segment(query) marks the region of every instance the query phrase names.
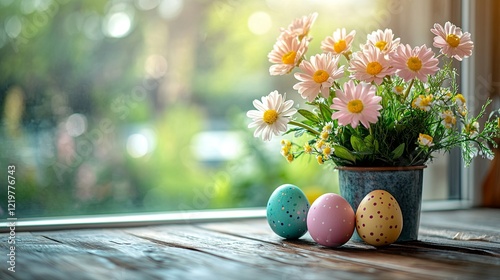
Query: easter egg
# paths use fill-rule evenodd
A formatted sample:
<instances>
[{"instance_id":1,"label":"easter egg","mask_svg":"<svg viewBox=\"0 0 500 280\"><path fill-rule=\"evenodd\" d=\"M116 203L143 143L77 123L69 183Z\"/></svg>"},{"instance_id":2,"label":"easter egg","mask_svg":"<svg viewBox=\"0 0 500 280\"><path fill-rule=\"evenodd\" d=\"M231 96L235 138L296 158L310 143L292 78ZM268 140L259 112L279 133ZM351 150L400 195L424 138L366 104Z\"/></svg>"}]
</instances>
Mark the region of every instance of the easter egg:
<instances>
[{"instance_id":1,"label":"easter egg","mask_svg":"<svg viewBox=\"0 0 500 280\"><path fill-rule=\"evenodd\" d=\"M367 243L374 246L383 246L391 244L395 242L401 233L403 226L403 216L399 205L395 198L388 192L384 190L374 190L365 196L360 203L356 212L356 229L359 236Z\"/></svg>"},{"instance_id":2,"label":"easter egg","mask_svg":"<svg viewBox=\"0 0 500 280\"><path fill-rule=\"evenodd\" d=\"M304 235L307 231L307 222L306 220L310 205L306 196L299 187L289 184L285 184L278 187L271 195L268 201L266 209L268 223L272 230L279 236L289 239L296 239Z\"/></svg>"},{"instance_id":3,"label":"easter egg","mask_svg":"<svg viewBox=\"0 0 500 280\"><path fill-rule=\"evenodd\" d=\"M346 243L351 237L354 231L355 225L355 214L350 204L341 196L333 193L327 193L317 198L312 204L307 217L307 225L310 235L318 244L329 247L337 247Z\"/></svg>"}]
</instances>

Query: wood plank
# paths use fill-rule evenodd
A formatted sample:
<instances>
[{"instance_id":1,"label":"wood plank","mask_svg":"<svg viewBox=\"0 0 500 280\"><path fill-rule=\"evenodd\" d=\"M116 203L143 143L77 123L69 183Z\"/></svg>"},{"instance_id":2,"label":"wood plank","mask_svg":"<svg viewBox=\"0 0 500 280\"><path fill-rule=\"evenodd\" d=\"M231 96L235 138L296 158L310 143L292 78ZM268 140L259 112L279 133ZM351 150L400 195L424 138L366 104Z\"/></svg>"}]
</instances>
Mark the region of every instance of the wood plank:
<instances>
[{"instance_id":1,"label":"wood plank","mask_svg":"<svg viewBox=\"0 0 500 280\"><path fill-rule=\"evenodd\" d=\"M350 242L339 248L326 248L315 243L308 234L296 241L284 240L272 232L264 219L223 222L155 226L117 229L98 229L31 232L20 232L16 234L16 274L9 272L6 265L0 266L0 279L96 279L294 279L426 279L430 278L457 279L491 279L500 275L500 231L496 223L500 218L500 210L479 210L427 213L423 213L419 241L377 248L361 243ZM0 242L0 252L7 252L7 242ZM0 234L0 238L6 241L7 234Z\"/></svg>"},{"instance_id":2,"label":"wood plank","mask_svg":"<svg viewBox=\"0 0 500 280\"><path fill-rule=\"evenodd\" d=\"M500 266L499 259L494 255L484 255L484 252L474 256L473 250L464 254L459 251L450 250L455 247L445 247L437 248L424 242L414 242L401 245L394 244L384 248L375 249L371 246L350 242L338 249L331 249L320 246L313 243L311 237L305 237L305 239L310 240L310 244L298 241L290 241L284 240L273 234L271 231L265 232L261 229L254 230L259 226L258 221L254 223L242 228L242 223L238 224L238 229L233 228L225 224L214 224L200 225L203 227L223 233L240 236L240 232L245 232L244 236L259 240L281 244L296 248L301 253L303 249L311 254L319 254L325 258L338 258L355 263L360 263L364 265L368 265L374 268L382 268L397 271L408 271L415 275L420 275L424 277L453 277L459 275L462 277L469 275L472 279L479 275L486 277L496 276L500 271ZM325 256L325 251L328 255L331 251L331 255Z\"/></svg>"}]
</instances>

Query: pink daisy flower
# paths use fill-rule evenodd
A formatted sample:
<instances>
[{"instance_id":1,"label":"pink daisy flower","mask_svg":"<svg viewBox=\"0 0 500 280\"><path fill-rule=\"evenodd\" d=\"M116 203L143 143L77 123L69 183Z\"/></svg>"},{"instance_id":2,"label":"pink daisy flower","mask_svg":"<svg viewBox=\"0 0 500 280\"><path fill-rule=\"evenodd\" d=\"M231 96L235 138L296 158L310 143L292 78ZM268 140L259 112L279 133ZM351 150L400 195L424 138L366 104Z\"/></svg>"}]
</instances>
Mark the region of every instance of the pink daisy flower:
<instances>
[{"instance_id":1,"label":"pink daisy flower","mask_svg":"<svg viewBox=\"0 0 500 280\"><path fill-rule=\"evenodd\" d=\"M393 67L397 70L397 74L406 81L409 81L416 78L423 82L427 82L428 76L436 73L439 69L438 65L439 63L438 59L434 57L433 51L424 45L420 47L416 47L412 50L408 43L406 46L402 45L399 46L393 57Z\"/></svg>"},{"instance_id":2,"label":"pink daisy flower","mask_svg":"<svg viewBox=\"0 0 500 280\"><path fill-rule=\"evenodd\" d=\"M305 60L299 66L303 73L295 73L294 75L296 79L301 81L292 87L299 92L303 98L311 102L317 97L319 92L326 99L330 94L330 88L335 80L344 76L344 66L337 67L338 63L339 57L329 53L314 55L310 58L310 62Z\"/></svg>"},{"instance_id":3,"label":"pink daisy flower","mask_svg":"<svg viewBox=\"0 0 500 280\"><path fill-rule=\"evenodd\" d=\"M394 35L391 29L385 29L384 31L380 30L374 31L367 36L367 41L365 46L369 45L373 45L379 49L381 53L386 54L393 52L397 48L400 43L400 38L394 39Z\"/></svg>"},{"instance_id":4,"label":"pink daisy flower","mask_svg":"<svg viewBox=\"0 0 500 280\"><path fill-rule=\"evenodd\" d=\"M366 83L362 83L355 85L353 81L349 80L344 87L344 91L338 90L336 92L336 96L333 100L333 103L330 108L339 111L332 113L332 119L337 119L340 126L341 125L346 125L350 124L355 129L360 122L364 127L369 128L371 123L376 123L380 114L379 110L383 107L379 104L382 98L376 95L376 87Z\"/></svg>"},{"instance_id":5,"label":"pink daisy flower","mask_svg":"<svg viewBox=\"0 0 500 280\"><path fill-rule=\"evenodd\" d=\"M277 41L273 47L273 50L268 54L268 58L271 63L275 63L269 68L270 75L284 75L292 71L294 67L298 65L303 55L307 51L308 45L308 41L304 40L300 41L295 37L283 35L279 37Z\"/></svg>"},{"instance_id":6,"label":"pink daisy flower","mask_svg":"<svg viewBox=\"0 0 500 280\"><path fill-rule=\"evenodd\" d=\"M261 136L264 141L270 141L273 134L277 136L287 131L287 125L291 117L298 111L292 107L294 103L293 100L286 100L286 93L284 97L277 92L279 91L273 91L267 96L262 97L260 102L259 100L253 100L253 105L258 110L251 110L247 112L247 117L251 118L254 121L247 126L250 128L257 127L254 133L255 138Z\"/></svg>"},{"instance_id":7,"label":"pink daisy flower","mask_svg":"<svg viewBox=\"0 0 500 280\"><path fill-rule=\"evenodd\" d=\"M393 69L390 64L390 62L378 48L372 45L366 45L362 52L356 52L353 56L353 58L350 62L349 70L351 73L350 77L361 81L368 82L374 82L379 86L382 82L385 76L393 74Z\"/></svg>"},{"instance_id":8,"label":"pink daisy flower","mask_svg":"<svg viewBox=\"0 0 500 280\"><path fill-rule=\"evenodd\" d=\"M318 13L312 13L312 14L295 19L288 27L287 29L282 28L281 31L292 37L298 37L299 40L301 40L308 35L309 32L311 27L314 23L318 15Z\"/></svg>"},{"instance_id":9,"label":"pink daisy flower","mask_svg":"<svg viewBox=\"0 0 500 280\"><path fill-rule=\"evenodd\" d=\"M464 58L469 57L472 53L474 45L471 39L471 34L468 32L463 33L461 29L450 22L446 22L443 28L440 24L434 24L434 28L431 29L431 32L436 35L434 38L434 46L441 49L441 53L456 59L460 61Z\"/></svg>"},{"instance_id":10,"label":"pink daisy flower","mask_svg":"<svg viewBox=\"0 0 500 280\"><path fill-rule=\"evenodd\" d=\"M321 43L321 49L326 52L330 52L334 54L343 54L349 52L351 48L354 37L357 32L353 30L348 35L345 28L341 28L343 29L338 29L334 32L332 36L326 37Z\"/></svg>"}]
</instances>

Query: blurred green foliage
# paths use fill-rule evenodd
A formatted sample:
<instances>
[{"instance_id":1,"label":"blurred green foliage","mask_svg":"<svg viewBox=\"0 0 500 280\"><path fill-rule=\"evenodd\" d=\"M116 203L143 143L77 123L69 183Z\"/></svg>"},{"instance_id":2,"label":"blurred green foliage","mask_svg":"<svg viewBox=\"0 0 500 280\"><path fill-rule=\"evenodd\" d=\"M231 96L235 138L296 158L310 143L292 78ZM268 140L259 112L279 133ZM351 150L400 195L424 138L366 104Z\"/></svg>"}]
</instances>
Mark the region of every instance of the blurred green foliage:
<instances>
[{"instance_id":1,"label":"blurred green foliage","mask_svg":"<svg viewBox=\"0 0 500 280\"><path fill-rule=\"evenodd\" d=\"M267 54L272 47L281 26L286 26L294 18L317 10L331 16L320 17L312 48L319 49L319 42L333 31L332 26L349 27L358 24L355 16L341 19L343 11L332 5L325 7L321 3L296 1L289 5L276 1L241 1L231 0L161 1L132 0L126 1L71 1L67 0L35 1L0 0L0 184L5 185L7 178L7 165L16 164L16 203L17 217L39 217L69 215L194 210L214 208L265 206L270 193L280 184L291 183L300 187L312 196L327 192L336 192L336 175L331 166L320 166L312 159L305 158L290 164L279 155L279 142L264 143L252 135L245 112L251 108L251 101L276 89L283 92L291 88L293 76L271 79L268 74ZM238 150L233 153L233 157L212 161L203 160L200 153L214 147L194 147L194 140L200 132L229 131L238 133ZM257 12L263 12L271 18L269 30L260 34L251 33L248 19ZM0 205L6 217L6 191L0 191ZM357 5L346 3L352 9ZM362 16L364 9L355 15Z\"/></svg>"}]
</instances>

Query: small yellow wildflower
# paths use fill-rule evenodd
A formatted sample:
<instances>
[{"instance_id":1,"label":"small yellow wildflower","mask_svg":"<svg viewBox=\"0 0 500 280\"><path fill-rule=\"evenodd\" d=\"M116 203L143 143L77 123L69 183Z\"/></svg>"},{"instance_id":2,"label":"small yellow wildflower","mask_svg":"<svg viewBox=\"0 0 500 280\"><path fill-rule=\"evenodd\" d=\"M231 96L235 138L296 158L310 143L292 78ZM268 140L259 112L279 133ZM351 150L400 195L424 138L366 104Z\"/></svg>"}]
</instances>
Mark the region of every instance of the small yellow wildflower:
<instances>
[{"instance_id":1,"label":"small yellow wildflower","mask_svg":"<svg viewBox=\"0 0 500 280\"><path fill-rule=\"evenodd\" d=\"M320 140L316 142L315 147L316 149L321 150L322 150L325 144L326 143L322 140Z\"/></svg>"},{"instance_id":2,"label":"small yellow wildflower","mask_svg":"<svg viewBox=\"0 0 500 280\"><path fill-rule=\"evenodd\" d=\"M320 135L321 139L326 140L328 139L329 135L329 133L325 131L322 131Z\"/></svg>"},{"instance_id":3,"label":"small yellow wildflower","mask_svg":"<svg viewBox=\"0 0 500 280\"><path fill-rule=\"evenodd\" d=\"M441 115L442 119L442 124L447 128L452 128L456 123L456 118L451 110L445 110Z\"/></svg>"},{"instance_id":4,"label":"small yellow wildflower","mask_svg":"<svg viewBox=\"0 0 500 280\"><path fill-rule=\"evenodd\" d=\"M432 142L433 142L433 137L432 137L429 135L420 133L418 139L419 145L423 146L430 147L434 145Z\"/></svg>"},{"instance_id":5,"label":"small yellow wildflower","mask_svg":"<svg viewBox=\"0 0 500 280\"><path fill-rule=\"evenodd\" d=\"M402 86L396 86L393 88L393 92L397 94L398 95L400 95L404 93L404 87Z\"/></svg>"},{"instance_id":6,"label":"small yellow wildflower","mask_svg":"<svg viewBox=\"0 0 500 280\"><path fill-rule=\"evenodd\" d=\"M454 100L459 107L462 107L466 105L466 101L463 95L461 94L457 94L456 96L455 94Z\"/></svg>"},{"instance_id":7,"label":"small yellow wildflower","mask_svg":"<svg viewBox=\"0 0 500 280\"><path fill-rule=\"evenodd\" d=\"M287 157L290 153L290 146L286 146L286 145L282 147L281 150L281 154L285 157Z\"/></svg>"},{"instance_id":8,"label":"small yellow wildflower","mask_svg":"<svg viewBox=\"0 0 500 280\"><path fill-rule=\"evenodd\" d=\"M289 156L286 156L287 161L290 163L294 160L294 155L290 153L290 154L287 155Z\"/></svg>"},{"instance_id":9,"label":"small yellow wildflower","mask_svg":"<svg viewBox=\"0 0 500 280\"><path fill-rule=\"evenodd\" d=\"M412 105L413 108L417 108L424 111L430 111L432 105L433 99L433 95L426 95L428 96L423 95L419 95L416 99L413 100Z\"/></svg>"},{"instance_id":10,"label":"small yellow wildflower","mask_svg":"<svg viewBox=\"0 0 500 280\"><path fill-rule=\"evenodd\" d=\"M283 139L281 141L281 145L284 146L291 147L292 144L291 141Z\"/></svg>"},{"instance_id":11,"label":"small yellow wildflower","mask_svg":"<svg viewBox=\"0 0 500 280\"><path fill-rule=\"evenodd\" d=\"M324 164L323 157L322 155L318 155L316 158L319 165L320 163L320 165Z\"/></svg>"},{"instance_id":12,"label":"small yellow wildflower","mask_svg":"<svg viewBox=\"0 0 500 280\"><path fill-rule=\"evenodd\" d=\"M333 123L331 122L327 122L329 123L326 123L322 130L322 132L327 132L329 134L333 133L332 132L333 127Z\"/></svg>"},{"instance_id":13,"label":"small yellow wildflower","mask_svg":"<svg viewBox=\"0 0 500 280\"><path fill-rule=\"evenodd\" d=\"M333 152L333 151L332 147L328 144L323 148L323 155L325 159L329 159L331 155Z\"/></svg>"},{"instance_id":14,"label":"small yellow wildflower","mask_svg":"<svg viewBox=\"0 0 500 280\"><path fill-rule=\"evenodd\" d=\"M469 135L470 137L474 137L478 135L479 128L479 124L478 122L475 122L467 124L466 125L464 128L465 133Z\"/></svg>"},{"instance_id":15,"label":"small yellow wildflower","mask_svg":"<svg viewBox=\"0 0 500 280\"><path fill-rule=\"evenodd\" d=\"M303 148L305 153L310 154L312 153L312 147L308 144L310 143L305 143L307 144L304 144Z\"/></svg>"}]
</instances>

